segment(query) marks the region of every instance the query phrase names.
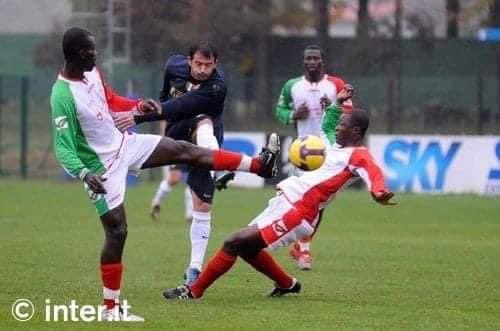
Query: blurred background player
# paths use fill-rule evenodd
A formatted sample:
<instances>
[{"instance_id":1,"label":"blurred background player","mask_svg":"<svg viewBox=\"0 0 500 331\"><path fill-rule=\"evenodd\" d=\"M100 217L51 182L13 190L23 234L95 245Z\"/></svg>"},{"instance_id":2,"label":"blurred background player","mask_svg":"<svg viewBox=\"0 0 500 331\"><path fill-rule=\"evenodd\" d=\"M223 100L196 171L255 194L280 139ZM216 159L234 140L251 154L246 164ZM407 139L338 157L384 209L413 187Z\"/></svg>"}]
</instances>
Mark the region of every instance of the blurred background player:
<instances>
[{"instance_id":1,"label":"blurred background player","mask_svg":"<svg viewBox=\"0 0 500 331\"><path fill-rule=\"evenodd\" d=\"M217 68L218 52L210 43L204 41L190 47L189 56L181 55L173 55L167 60L164 76L164 85L160 98L162 102L162 114L148 114L141 116L135 116L131 125L147 121L166 120L167 124L165 135L177 140L185 140L210 149L218 149L223 143L223 111L227 88L223 77ZM219 175L215 182L211 173L205 169L191 167L188 174L187 183L191 191L193 205L192 220L190 231L191 251L189 266L186 271L186 283L190 283L196 279L201 270L210 235L212 202L216 186L221 189L225 188L228 181L234 178L234 172L226 172Z\"/></svg>"},{"instance_id":2,"label":"blurred background player","mask_svg":"<svg viewBox=\"0 0 500 331\"><path fill-rule=\"evenodd\" d=\"M187 166L178 164L180 165L171 165L162 167L163 177L152 199L150 214L154 221L158 221L160 217L161 205L162 201L168 196L174 186L185 180L185 173L189 170ZM184 192L184 208L185 212L184 214L186 222L191 223L192 219L192 197L191 192L188 186L186 186ZM160 131L163 135L166 125L165 121L160 121Z\"/></svg>"},{"instance_id":3,"label":"blurred background player","mask_svg":"<svg viewBox=\"0 0 500 331\"><path fill-rule=\"evenodd\" d=\"M278 120L287 125L292 124L296 127L297 137L302 137L308 135L315 135L319 137L325 138L321 132L321 122L323 117L324 109L336 101L338 93L344 89L345 82L340 78L325 74L324 54L321 48L316 45L310 45L305 48L303 52L304 75L287 81L282 89L275 111ZM300 270L310 270L312 267L311 245L312 237L305 237L300 240L290 247L290 254L295 260ZM348 110L352 109L350 98L345 101L344 107ZM296 168L293 173L300 175L302 171ZM322 214L321 210L319 218L321 223ZM324 139L327 146L331 143Z\"/></svg>"},{"instance_id":4,"label":"blurred background player","mask_svg":"<svg viewBox=\"0 0 500 331\"><path fill-rule=\"evenodd\" d=\"M341 115L336 130L337 143L331 146L323 166L316 171L306 172L300 177L292 176L277 184L278 195L270 200L267 208L246 227L233 234L209 261L197 280L190 285L183 285L166 290L163 294L166 299L192 299L202 297L206 289L220 277L232 268L238 256L276 283L269 296L276 297L300 292L301 286L297 279L287 274L268 252L265 248L273 250L291 244L302 237L312 235L316 228L320 211L329 203L340 190L352 183L354 178L362 178L375 201L383 205L395 204L390 201L394 195L385 186L382 172L367 149L362 144L369 122L367 113L358 109ZM340 106L336 111L341 112Z\"/></svg>"}]
</instances>

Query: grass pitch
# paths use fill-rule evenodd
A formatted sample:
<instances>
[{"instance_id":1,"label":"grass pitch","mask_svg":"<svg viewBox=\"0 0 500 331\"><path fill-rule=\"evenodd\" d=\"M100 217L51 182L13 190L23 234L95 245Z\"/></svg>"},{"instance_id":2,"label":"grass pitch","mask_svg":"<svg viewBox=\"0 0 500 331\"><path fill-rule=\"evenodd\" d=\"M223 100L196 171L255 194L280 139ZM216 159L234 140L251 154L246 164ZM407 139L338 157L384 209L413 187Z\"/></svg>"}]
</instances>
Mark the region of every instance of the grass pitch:
<instances>
[{"instance_id":1,"label":"grass pitch","mask_svg":"<svg viewBox=\"0 0 500 331\"><path fill-rule=\"evenodd\" d=\"M468 195L446 196L397 195L398 206L384 208L373 203L366 192L350 191L341 193L337 201L329 207L313 244L314 264L311 272L298 271L284 249L276 253L278 260L304 284L301 295L272 300L264 295L272 288L272 283L241 261L207 291L203 299L192 302L166 302L160 295L162 290L179 284L188 258L188 242L187 227L183 219L182 189L176 188L163 206L161 222L153 224L148 215L149 201L156 187L152 183L129 188L127 198L129 233L124 256L125 269L122 295L132 306L132 311L145 317L145 324L107 324L79 322L46 322L44 312L46 298L53 304L68 304L73 298L79 304L99 305L101 294L98 267L98 259L103 237L102 226L79 183L61 184L27 181L0 181L0 330L28 329L39 330L69 329L244 330L263 330L422 329L500 329L500 202L498 198L486 198ZM228 234L245 225L262 210L273 193L271 189L259 190L231 189L217 195L209 256L217 249ZM11 305L18 298L28 298L35 304L36 313L29 322L17 322L11 315Z\"/></svg>"}]
</instances>

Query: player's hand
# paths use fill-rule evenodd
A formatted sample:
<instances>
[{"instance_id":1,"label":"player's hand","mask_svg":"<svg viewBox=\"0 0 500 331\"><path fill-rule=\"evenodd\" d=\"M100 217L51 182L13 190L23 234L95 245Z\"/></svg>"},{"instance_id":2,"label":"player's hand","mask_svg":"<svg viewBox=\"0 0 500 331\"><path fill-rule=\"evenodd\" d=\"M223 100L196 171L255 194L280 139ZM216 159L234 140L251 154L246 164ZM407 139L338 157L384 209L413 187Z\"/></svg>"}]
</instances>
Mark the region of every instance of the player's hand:
<instances>
[{"instance_id":1,"label":"player's hand","mask_svg":"<svg viewBox=\"0 0 500 331\"><path fill-rule=\"evenodd\" d=\"M338 105L342 105L345 101L351 99L354 93L354 87L350 84L345 84L344 89L343 89L337 94L337 98L336 103L337 101Z\"/></svg>"},{"instance_id":2,"label":"player's hand","mask_svg":"<svg viewBox=\"0 0 500 331\"><path fill-rule=\"evenodd\" d=\"M397 205L397 203L389 201L394 197L394 193L389 191L379 191L377 192L371 192L373 199L378 203L382 205Z\"/></svg>"},{"instance_id":3,"label":"player's hand","mask_svg":"<svg viewBox=\"0 0 500 331\"><path fill-rule=\"evenodd\" d=\"M320 100L321 108L324 109L331 105L332 101L326 94L322 96Z\"/></svg>"},{"instance_id":4,"label":"player's hand","mask_svg":"<svg viewBox=\"0 0 500 331\"><path fill-rule=\"evenodd\" d=\"M104 187L103 182L107 180L101 176L90 173L87 173L83 179L83 182L87 184L90 189L91 190L96 194L106 194L107 192Z\"/></svg>"},{"instance_id":5,"label":"player's hand","mask_svg":"<svg viewBox=\"0 0 500 331\"><path fill-rule=\"evenodd\" d=\"M143 113L151 113L149 112L161 113L161 107L155 100L149 99L148 99L141 101L138 105L138 110Z\"/></svg>"},{"instance_id":6,"label":"player's hand","mask_svg":"<svg viewBox=\"0 0 500 331\"><path fill-rule=\"evenodd\" d=\"M293 115L293 119L297 120L304 119L308 118L309 114L309 110L306 104L306 102L304 102L294 111Z\"/></svg>"},{"instance_id":7,"label":"player's hand","mask_svg":"<svg viewBox=\"0 0 500 331\"><path fill-rule=\"evenodd\" d=\"M119 112L117 113L113 113L113 118L115 126L122 132L124 132L128 129L136 125L133 112Z\"/></svg>"}]
</instances>

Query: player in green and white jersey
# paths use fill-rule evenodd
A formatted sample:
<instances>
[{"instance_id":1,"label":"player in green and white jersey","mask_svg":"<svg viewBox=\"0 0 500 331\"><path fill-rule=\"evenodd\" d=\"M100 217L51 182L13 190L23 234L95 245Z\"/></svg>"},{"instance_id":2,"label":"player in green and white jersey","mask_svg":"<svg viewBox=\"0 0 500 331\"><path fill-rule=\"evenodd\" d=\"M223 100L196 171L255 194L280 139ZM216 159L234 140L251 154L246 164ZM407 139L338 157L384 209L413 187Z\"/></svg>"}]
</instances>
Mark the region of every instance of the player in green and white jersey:
<instances>
[{"instance_id":1,"label":"player in green and white jersey","mask_svg":"<svg viewBox=\"0 0 500 331\"><path fill-rule=\"evenodd\" d=\"M326 109L336 102L339 94L344 88L346 84L341 78L326 74L325 69L323 49L316 45L311 45L304 48L303 57L304 72L302 76L288 80L283 87L275 110L277 119L284 124L289 125L294 125L297 132L297 137L303 137L307 135L313 135L321 137L328 146L330 142L322 131L322 120L325 114ZM290 246L290 254L295 260L300 270L310 270L312 267L311 245L312 237L307 236ZM347 110L351 110L353 106L349 97L341 106ZM301 170L295 168L293 172L296 176L302 174ZM327 128L334 130L335 125Z\"/></svg>"}]
</instances>

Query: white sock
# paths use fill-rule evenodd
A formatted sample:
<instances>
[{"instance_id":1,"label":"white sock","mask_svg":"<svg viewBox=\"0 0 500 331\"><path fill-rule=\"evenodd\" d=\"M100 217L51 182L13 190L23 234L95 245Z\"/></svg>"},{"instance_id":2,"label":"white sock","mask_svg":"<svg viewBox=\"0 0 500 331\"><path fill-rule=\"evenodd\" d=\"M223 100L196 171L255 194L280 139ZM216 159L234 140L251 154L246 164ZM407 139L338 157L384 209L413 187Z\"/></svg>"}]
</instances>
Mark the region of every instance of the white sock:
<instances>
[{"instance_id":1,"label":"white sock","mask_svg":"<svg viewBox=\"0 0 500 331\"><path fill-rule=\"evenodd\" d=\"M193 217L193 204L191 191L189 187L187 186L186 186L184 194L185 217L186 220L191 220Z\"/></svg>"},{"instance_id":2,"label":"white sock","mask_svg":"<svg viewBox=\"0 0 500 331\"><path fill-rule=\"evenodd\" d=\"M237 170L242 171L250 171L252 161L252 157L244 154L243 153L242 158L238 167Z\"/></svg>"},{"instance_id":3,"label":"white sock","mask_svg":"<svg viewBox=\"0 0 500 331\"><path fill-rule=\"evenodd\" d=\"M214 134L213 126L212 125L208 123L204 123L199 126L196 131L196 141L198 146L208 148L214 150L219 149L219 145L217 140Z\"/></svg>"},{"instance_id":4,"label":"white sock","mask_svg":"<svg viewBox=\"0 0 500 331\"><path fill-rule=\"evenodd\" d=\"M304 242L299 240L298 242L299 246L300 252L310 251L310 242Z\"/></svg>"},{"instance_id":5,"label":"white sock","mask_svg":"<svg viewBox=\"0 0 500 331\"><path fill-rule=\"evenodd\" d=\"M106 300L112 300L116 302L119 300L120 290L121 289L116 290L108 289L110 288L103 287L103 298Z\"/></svg>"},{"instance_id":6,"label":"white sock","mask_svg":"<svg viewBox=\"0 0 500 331\"><path fill-rule=\"evenodd\" d=\"M171 191L171 188L167 180L162 180L156 192L152 201L152 205L160 205L162 200L164 199L167 194Z\"/></svg>"},{"instance_id":7,"label":"white sock","mask_svg":"<svg viewBox=\"0 0 500 331\"><path fill-rule=\"evenodd\" d=\"M193 211L193 218L190 231L191 247L191 255L190 268L195 268L201 270L202 266L208 243L210 233L211 225L211 212L203 212Z\"/></svg>"}]
</instances>

